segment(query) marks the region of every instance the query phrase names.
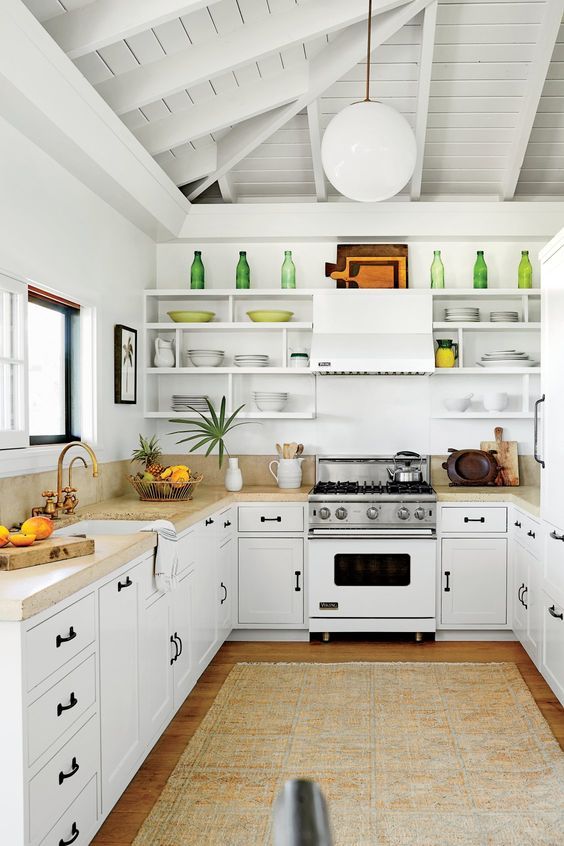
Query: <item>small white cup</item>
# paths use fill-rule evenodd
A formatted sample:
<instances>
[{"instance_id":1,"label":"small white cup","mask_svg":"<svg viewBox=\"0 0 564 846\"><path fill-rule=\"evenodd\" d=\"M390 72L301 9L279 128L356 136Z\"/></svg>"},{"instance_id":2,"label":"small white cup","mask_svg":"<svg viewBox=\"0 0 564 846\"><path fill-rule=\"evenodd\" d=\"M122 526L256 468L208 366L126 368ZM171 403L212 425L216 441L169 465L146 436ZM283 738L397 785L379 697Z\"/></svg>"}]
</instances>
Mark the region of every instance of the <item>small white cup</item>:
<instances>
[{"instance_id":1,"label":"small white cup","mask_svg":"<svg viewBox=\"0 0 564 846\"><path fill-rule=\"evenodd\" d=\"M488 411L495 412L501 412L507 407L508 401L508 394L504 392L489 392L484 394L483 401L484 408Z\"/></svg>"}]
</instances>

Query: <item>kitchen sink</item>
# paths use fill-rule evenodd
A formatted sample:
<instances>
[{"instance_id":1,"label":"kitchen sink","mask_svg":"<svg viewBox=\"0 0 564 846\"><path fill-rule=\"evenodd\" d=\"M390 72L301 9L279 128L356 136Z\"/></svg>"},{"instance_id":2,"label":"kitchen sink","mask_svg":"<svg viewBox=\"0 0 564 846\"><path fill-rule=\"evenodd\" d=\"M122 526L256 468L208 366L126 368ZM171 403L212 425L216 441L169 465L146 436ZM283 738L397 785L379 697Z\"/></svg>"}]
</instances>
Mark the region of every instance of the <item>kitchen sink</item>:
<instances>
[{"instance_id":1,"label":"kitchen sink","mask_svg":"<svg viewBox=\"0 0 564 846\"><path fill-rule=\"evenodd\" d=\"M90 537L98 535L121 535L134 533L139 531L151 521L144 520L142 521L136 520L86 519L68 526L57 529L53 532L53 536L69 536L86 535Z\"/></svg>"}]
</instances>

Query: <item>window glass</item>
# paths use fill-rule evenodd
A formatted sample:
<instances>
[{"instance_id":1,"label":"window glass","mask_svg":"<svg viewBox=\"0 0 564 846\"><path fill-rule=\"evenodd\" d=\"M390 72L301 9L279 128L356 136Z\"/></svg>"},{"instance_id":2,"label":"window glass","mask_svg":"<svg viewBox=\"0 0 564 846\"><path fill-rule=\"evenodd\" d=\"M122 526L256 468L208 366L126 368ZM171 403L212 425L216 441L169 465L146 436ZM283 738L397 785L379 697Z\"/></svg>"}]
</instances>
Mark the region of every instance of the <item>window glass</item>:
<instances>
[{"instance_id":1,"label":"window glass","mask_svg":"<svg viewBox=\"0 0 564 846\"><path fill-rule=\"evenodd\" d=\"M65 395L66 391L65 378L65 314L30 301L28 317L29 357L29 424L31 437L45 435L55 436L65 432Z\"/></svg>"}]
</instances>

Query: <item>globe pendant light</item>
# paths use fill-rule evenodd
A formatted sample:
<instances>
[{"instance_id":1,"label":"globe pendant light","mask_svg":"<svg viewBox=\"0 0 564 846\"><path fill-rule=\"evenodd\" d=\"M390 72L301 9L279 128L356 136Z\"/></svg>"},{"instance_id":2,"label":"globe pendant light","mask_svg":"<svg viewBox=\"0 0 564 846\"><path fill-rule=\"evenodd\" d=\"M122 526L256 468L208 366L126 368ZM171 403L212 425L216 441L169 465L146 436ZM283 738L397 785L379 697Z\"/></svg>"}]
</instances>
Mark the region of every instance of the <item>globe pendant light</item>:
<instances>
[{"instance_id":1,"label":"globe pendant light","mask_svg":"<svg viewBox=\"0 0 564 846\"><path fill-rule=\"evenodd\" d=\"M408 182L414 171L417 151L414 134L407 120L398 112L385 104L370 99L371 26L372 22L372 0L369 0L368 13L367 66L366 95L364 100L348 106L333 118L327 127L321 145L322 164L328 180L343 195L353 200L364 202L375 202L387 199L397 194Z\"/></svg>"}]
</instances>

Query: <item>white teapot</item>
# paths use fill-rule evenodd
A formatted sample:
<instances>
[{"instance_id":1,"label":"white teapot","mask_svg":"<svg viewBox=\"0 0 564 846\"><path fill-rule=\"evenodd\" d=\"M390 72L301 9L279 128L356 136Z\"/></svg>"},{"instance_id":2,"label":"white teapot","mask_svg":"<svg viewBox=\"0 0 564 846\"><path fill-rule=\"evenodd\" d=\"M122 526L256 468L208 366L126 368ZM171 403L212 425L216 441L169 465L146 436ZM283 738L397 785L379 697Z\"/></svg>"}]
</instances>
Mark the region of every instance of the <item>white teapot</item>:
<instances>
[{"instance_id":1,"label":"white teapot","mask_svg":"<svg viewBox=\"0 0 564 846\"><path fill-rule=\"evenodd\" d=\"M175 363L175 356L173 347L174 343L174 340L168 341L158 337L155 340L155 346L154 367L174 367Z\"/></svg>"}]
</instances>

